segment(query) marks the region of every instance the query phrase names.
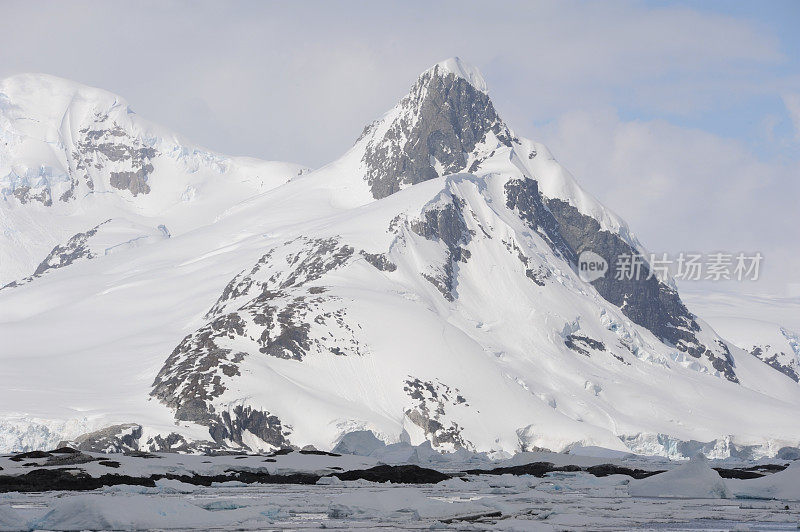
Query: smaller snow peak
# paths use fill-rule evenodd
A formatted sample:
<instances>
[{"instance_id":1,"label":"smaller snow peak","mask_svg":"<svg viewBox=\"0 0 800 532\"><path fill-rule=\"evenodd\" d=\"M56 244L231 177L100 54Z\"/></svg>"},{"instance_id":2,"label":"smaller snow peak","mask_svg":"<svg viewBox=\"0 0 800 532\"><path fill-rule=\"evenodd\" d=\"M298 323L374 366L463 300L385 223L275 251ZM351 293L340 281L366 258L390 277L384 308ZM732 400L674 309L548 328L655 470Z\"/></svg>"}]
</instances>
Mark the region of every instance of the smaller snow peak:
<instances>
[{"instance_id":1,"label":"smaller snow peak","mask_svg":"<svg viewBox=\"0 0 800 532\"><path fill-rule=\"evenodd\" d=\"M451 74L464 79L470 83L474 88L484 93L488 93L488 89L485 80L477 67L475 67L463 61L458 57L452 57L434 65L429 71L438 71L440 75Z\"/></svg>"},{"instance_id":2,"label":"smaller snow peak","mask_svg":"<svg viewBox=\"0 0 800 532\"><path fill-rule=\"evenodd\" d=\"M95 101L99 104L109 108L119 104L128 105L118 96L105 90L89 86L73 81L48 74L36 73L21 73L0 80L0 92L4 93L13 103L27 105L26 110L35 114L41 114L40 107L50 108L57 104L64 109L78 94L83 99Z\"/></svg>"}]
</instances>

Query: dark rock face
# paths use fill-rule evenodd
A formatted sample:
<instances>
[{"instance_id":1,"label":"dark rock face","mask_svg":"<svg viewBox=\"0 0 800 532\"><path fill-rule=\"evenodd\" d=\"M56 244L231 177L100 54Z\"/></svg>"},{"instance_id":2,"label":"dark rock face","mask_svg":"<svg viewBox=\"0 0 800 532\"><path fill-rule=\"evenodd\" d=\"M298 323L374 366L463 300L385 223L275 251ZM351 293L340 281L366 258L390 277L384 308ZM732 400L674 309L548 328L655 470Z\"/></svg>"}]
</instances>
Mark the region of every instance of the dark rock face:
<instances>
[{"instance_id":1,"label":"dark rock face","mask_svg":"<svg viewBox=\"0 0 800 532\"><path fill-rule=\"evenodd\" d=\"M464 439L461 433L463 429L455 422L446 423L446 409L452 407L469 406L465 398L460 394L458 389L452 388L438 381L422 381L418 379L410 378L405 381L404 390L408 396L416 402L415 406L406 410L405 414L411 422L423 429L426 437L435 446L446 444L452 445L456 449L464 448L469 449L473 448L472 444Z\"/></svg>"},{"instance_id":2,"label":"dark rock face","mask_svg":"<svg viewBox=\"0 0 800 532\"><path fill-rule=\"evenodd\" d=\"M132 485L150 487L156 487L155 482L162 479L175 480L189 484L205 486L209 486L216 482L237 481L245 483L282 484L313 484L320 479L319 475L301 473L284 475L272 475L266 472L232 471L217 475L181 475L168 473L145 476L137 476L113 474L105 474L95 478L82 471L77 471L73 468L61 468L59 469L36 469L23 475L9 476L0 476L0 493L13 491L26 492L67 491L83 491L92 490L107 486L122 485ZM114 468L118 462L106 461L105 466Z\"/></svg>"},{"instance_id":3,"label":"dark rock face","mask_svg":"<svg viewBox=\"0 0 800 532\"><path fill-rule=\"evenodd\" d=\"M330 305L339 300L322 286L309 286L329 272L343 266L354 257L355 249L331 239L300 239L284 244L294 250L280 257L273 249L266 253L253 268L242 272L229 282L218 300L206 316L209 322L182 340L169 357L154 381L151 395L175 410L176 419L195 422L208 426L211 438L217 443L230 442L243 446L242 434L248 431L267 443L279 447L288 447L291 429L269 412L257 410L241 405L218 412L212 402L226 391L226 381L240 375L240 364L255 353L283 359L300 361L313 352L327 351L337 355L362 355L364 349L357 340L354 325L348 321L344 306L332 311ZM252 349L241 350L230 348L233 341L250 343ZM312 327L324 327L328 334L313 336Z\"/></svg>"},{"instance_id":4,"label":"dark rock face","mask_svg":"<svg viewBox=\"0 0 800 532\"><path fill-rule=\"evenodd\" d=\"M211 475L160 473L143 476L108 474L93 477L84 471L74 468L62 468L36 469L21 475L0 475L0 493L13 492L82 491L123 484L128 485L155 487L158 480L167 479L200 486L210 486L214 483L230 481L236 481L244 483L312 485L324 476L338 478L342 480L365 480L378 483L427 484L437 483L449 479L450 475L431 469L424 468L414 465L382 465L364 470L354 470L326 475L307 473L273 474L263 471L228 469L222 474ZM121 465L115 461L103 460L98 463L110 468L117 468Z\"/></svg>"},{"instance_id":5,"label":"dark rock face","mask_svg":"<svg viewBox=\"0 0 800 532\"><path fill-rule=\"evenodd\" d=\"M227 439L242 445L242 431L249 430L265 441L280 446L284 445L291 428L281 428L281 422L267 412L254 411L237 406L232 412L225 411L217 412L211 402L226 390L219 372L229 377L239 375L238 363L245 359L246 354L219 347L214 341L222 337L234 338L236 334L244 334L243 323L236 313L221 316L183 340L170 356L156 378L151 395L175 410L176 420L195 422L209 427L209 434L214 441L220 443Z\"/></svg>"},{"instance_id":6,"label":"dark rock face","mask_svg":"<svg viewBox=\"0 0 800 532\"><path fill-rule=\"evenodd\" d=\"M510 210L515 210L525 223L546 241L554 252L571 264L576 263L578 255L563 237L558 221L550 210L545 204L545 198L540 192L536 181L532 179L512 179L507 182L504 188L506 196L506 205Z\"/></svg>"},{"instance_id":7,"label":"dark rock face","mask_svg":"<svg viewBox=\"0 0 800 532\"><path fill-rule=\"evenodd\" d=\"M470 257L470 251L466 248L475 233L468 229L464 216L465 203L463 199L453 196L448 202L424 210L422 220L412 221L410 226L411 230L429 240L439 240L444 243L448 251L442 271L435 274L424 273L423 276L437 288L448 301L454 301L457 281L457 271L459 263L466 263Z\"/></svg>"},{"instance_id":8,"label":"dark rock face","mask_svg":"<svg viewBox=\"0 0 800 532\"><path fill-rule=\"evenodd\" d=\"M9 459L12 461L19 462L25 460L37 460L22 465L28 467L40 466L55 467L77 465L88 463L97 460L92 456L73 449L68 452L63 452L59 449L51 452L35 451L17 454Z\"/></svg>"},{"instance_id":9,"label":"dark rock face","mask_svg":"<svg viewBox=\"0 0 800 532\"><path fill-rule=\"evenodd\" d=\"M69 165L68 176L59 176L59 182L64 177L69 177L69 187L58 196L58 201L67 202L78 198L78 186L83 182L90 193L94 191L96 178L107 179L111 187L120 190L127 190L134 196L150 193L149 177L154 170L153 161L160 154L155 148L148 145L140 137L130 134L107 114L98 112L80 129L72 147L65 149L65 155ZM37 202L50 207L58 193L55 188L50 169L44 167L37 180L32 181L24 179L23 184L13 187L10 191L11 195L23 204Z\"/></svg>"},{"instance_id":10,"label":"dark rock face","mask_svg":"<svg viewBox=\"0 0 800 532\"><path fill-rule=\"evenodd\" d=\"M369 253L361 249L360 253L368 263L369 263L377 269L381 271L393 272L397 269L396 265L390 261L388 257L384 254L379 254Z\"/></svg>"},{"instance_id":11,"label":"dark rock face","mask_svg":"<svg viewBox=\"0 0 800 532\"><path fill-rule=\"evenodd\" d=\"M92 259L96 257L87 246L88 240L95 235L100 227L111 220L106 221L83 233L78 233L69 239L63 246L59 245L54 248L36 269L34 273L34 277L38 277L51 270L68 266L81 259Z\"/></svg>"},{"instance_id":12,"label":"dark rock face","mask_svg":"<svg viewBox=\"0 0 800 532\"><path fill-rule=\"evenodd\" d=\"M111 187L121 190L127 190L135 196L150 193L150 187L147 181L154 168L151 161L159 154L155 148L143 144L140 138L131 136L118 124L104 114L96 114L92 123L79 130L81 137L76 144L76 149L70 154L74 165L71 189L60 198L65 201L72 198L81 177L91 191L95 187L89 172L90 168L102 171L108 169Z\"/></svg>"},{"instance_id":13,"label":"dark rock face","mask_svg":"<svg viewBox=\"0 0 800 532\"><path fill-rule=\"evenodd\" d=\"M148 175L153 172L153 165L149 163L134 171L110 172L110 183L112 187L122 190L129 190L135 196L139 194L146 194L150 192L150 188L147 182Z\"/></svg>"},{"instance_id":14,"label":"dark rock face","mask_svg":"<svg viewBox=\"0 0 800 532\"><path fill-rule=\"evenodd\" d=\"M530 268L526 269L526 276L539 286L545 286L547 280L550 276L551 272L547 269L540 267L535 270Z\"/></svg>"},{"instance_id":15,"label":"dark rock face","mask_svg":"<svg viewBox=\"0 0 800 532\"><path fill-rule=\"evenodd\" d=\"M79 454L77 453L81 452L71 447L65 446L59 446L59 447L53 450L49 451L50 454Z\"/></svg>"},{"instance_id":16,"label":"dark rock face","mask_svg":"<svg viewBox=\"0 0 800 532\"><path fill-rule=\"evenodd\" d=\"M528 464L496 468L487 470L481 469L469 470L464 473L475 475L500 475L504 474L521 475L529 475L541 478L547 474L553 472L586 472L597 477L603 477L616 474L626 475L636 479L644 478L664 472L663 470L654 471L650 471L638 469L633 469L612 464L602 464L594 466L582 467L576 465L556 466L552 463L548 462L535 462Z\"/></svg>"},{"instance_id":17,"label":"dark rock face","mask_svg":"<svg viewBox=\"0 0 800 532\"><path fill-rule=\"evenodd\" d=\"M784 352L772 349L770 345L766 345L758 347L754 347L750 353L771 367L784 374L796 382L800 382L800 369L797 365L792 363L792 359Z\"/></svg>"},{"instance_id":18,"label":"dark rock face","mask_svg":"<svg viewBox=\"0 0 800 532\"><path fill-rule=\"evenodd\" d=\"M42 188L37 192L33 192L33 189L29 186L25 185L14 188L12 193L15 198L24 204L35 201L39 202L46 206L51 206L52 202L51 191L49 187Z\"/></svg>"},{"instance_id":19,"label":"dark rock face","mask_svg":"<svg viewBox=\"0 0 800 532\"><path fill-rule=\"evenodd\" d=\"M436 66L421 76L406 97L399 104L402 111L382 137L371 139L362 158L366 168L366 178L374 198L379 199L390 195L407 186L465 169L468 156L490 131L503 143L511 145L512 135L497 114L488 95L476 89L467 81ZM374 132L380 124L374 123L365 129L362 138Z\"/></svg>"},{"instance_id":20,"label":"dark rock face","mask_svg":"<svg viewBox=\"0 0 800 532\"><path fill-rule=\"evenodd\" d=\"M508 207L518 213L522 219L546 241L554 251L575 268L579 255L584 251L593 251L607 260L610 265L615 265L620 257L637 255L643 260L639 278L617 279L613 271L591 283L604 299L619 307L629 319L653 332L659 339L696 358L706 357L715 369L731 381L738 382L729 350L724 344L720 343L712 348L701 343L695 335L701 330L693 315L686 309L676 291L649 274L646 262L629 244L618 235L602 229L598 221L581 213L574 207L559 199L546 199L540 193L534 179L509 180L505 187ZM579 352L586 351L567 338L568 346Z\"/></svg>"},{"instance_id":21,"label":"dark rock face","mask_svg":"<svg viewBox=\"0 0 800 532\"><path fill-rule=\"evenodd\" d=\"M144 440L142 427L137 424L122 424L110 426L90 433L83 434L70 442L59 442L60 448L49 452L53 454L60 453L64 456L50 458L45 465L59 465L78 464L94 459L82 452L121 453L148 458L146 457L157 457L142 450L144 449L154 452L181 452L192 453L201 452L206 453L221 449L222 447L210 441L188 441L182 436L176 433L170 433L165 436L157 435ZM66 443L73 447L65 447Z\"/></svg>"},{"instance_id":22,"label":"dark rock face","mask_svg":"<svg viewBox=\"0 0 800 532\"><path fill-rule=\"evenodd\" d=\"M245 446L242 440L243 431L248 431L257 436L264 441L274 446L281 447L290 447L288 437L291 433L291 427L283 426L278 418L266 412L254 410L250 407L243 407L239 405L231 411L222 411L218 417L210 423L209 433L214 441L221 442L227 439L235 442L241 446Z\"/></svg>"},{"instance_id":23,"label":"dark rock face","mask_svg":"<svg viewBox=\"0 0 800 532\"><path fill-rule=\"evenodd\" d=\"M48 255L37 267L33 274L19 281L15 281L4 286L1 288L9 288L27 283L48 273L53 270L65 267L82 260L90 260L96 258L97 254L92 251L89 246L89 241L98 231L101 226L112 220L107 220L87 231L75 234L64 244L55 246Z\"/></svg>"},{"instance_id":24,"label":"dark rock face","mask_svg":"<svg viewBox=\"0 0 800 532\"><path fill-rule=\"evenodd\" d=\"M590 355L589 349L600 351L606 351L605 343L589 338L589 337L573 334L569 334L564 341L566 346L575 351L581 354L588 356Z\"/></svg>"},{"instance_id":25,"label":"dark rock face","mask_svg":"<svg viewBox=\"0 0 800 532\"><path fill-rule=\"evenodd\" d=\"M654 471L642 470L638 468L634 469L618 466L611 464L600 464L600 465L586 467L585 471L597 477L603 477L618 474L626 475L636 479L640 479L662 473L663 471L658 470Z\"/></svg>"},{"instance_id":26,"label":"dark rock face","mask_svg":"<svg viewBox=\"0 0 800 532\"><path fill-rule=\"evenodd\" d=\"M354 250L351 246L341 245L335 237L326 239L297 239L286 243L284 245L301 244L300 250L285 257L285 263L278 263L274 257L275 249L271 250L261 257L251 270L242 272L229 282L219 299L205 317L210 318L221 313L227 304L243 296L261 293L273 294L281 291L299 288L318 280L327 273L344 265L354 255ZM313 287L318 294L319 287Z\"/></svg>"},{"instance_id":27,"label":"dark rock face","mask_svg":"<svg viewBox=\"0 0 800 532\"><path fill-rule=\"evenodd\" d=\"M37 469L29 472L24 475L10 476L0 476L0 492L40 492L57 490L62 491L91 490L103 487L123 484L155 487L155 481L149 478L135 477L119 475L103 475L99 477L93 477L84 472L77 472L72 468L65 468L61 469Z\"/></svg>"},{"instance_id":28,"label":"dark rock face","mask_svg":"<svg viewBox=\"0 0 800 532\"><path fill-rule=\"evenodd\" d=\"M296 297L281 308L269 305L262 300L255 300L241 309L250 312L256 324L264 326L265 328L258 340L260 352L279 358L301 360L308 352L311 346L311 341L309 337L310 325L305 320L308 311L314 303L320 302L321 298L312 298ZM278 325L280 332L276 334L271 332Z\"/></svg>"},{"instance_id":29,"label":"dark rock face","mask_svg":"<svg viewBox=\"0 0 800 532\"><path fill-rule=\"evenodd\" d=\"M52 454L44 451L37 450L33 451L27 452L17 454L9 460L17 462L27 459L31 459L50 458Z\"/></svg>"},{"instance_id":30,"label":"dark rock face","mask_svg":"<svg viewBox=\"0 0 800 532\"><path fill-rule=\"evenodd\" d=\"M401 484L422 484L437 483L451 478L449 475L435 470L424 468L414 465L381 465L365 470L358 470L348 471L331 475L344 481L361 480L365 480L373 482L389 482Z\"/></svg>"},{"instance_id":31,"label":"dark rock face","mask_svg":"<svg viewBox=\"0 0 800 532\"><path fill-rule=\"evenodd\" d=\"M91 462L96 460L93 456L79 452L76 454L56 456L49 458L46 463L47 466L56 466L77 465Z\"/></svg>"},{"instance_id":32,"label":"dark rock face","mask_svg":"<svg viewBox=\"0 0 800 532\"><path fill-rule=\"evenodd\" d=\"M712 468L718 472L721 477L727 479L736 479L745 480L759 478L765 476L764 474L754 471L750 471L738 468L729 469L725 468Z\"/></svg>"},{"instance_id":33,"label":"dark rock face","mask_svg":"<svg viewBox=\"0 0 800 532\"><path fill-rule=\"evenodd\" d=\"M325 456L335 457L339 457L342 455L336 453L317 450L312 448L304 448L299 451L300 454L308 455ZM306 446L309 447L314 447L312 446Z\"/></svg>"},{"instance_id":34,"label":"dark rock face","mask_svg":"<svg viewBox=\"0 0 800 532\"><path fill-rule=\"evenodd\" d=\"M243 334L243 323L237 314L226 314L214 320L186 338L178 345L169 357L154 381L152 395L169 406L176 408L176 419L198 421L207 417L206 402L222 394L225 390L217 369L228 375L238 374L238 363L244 359L245 354L219 347L217 340L223 337L233 338L236 333Z\"/></svg>"},{"instance_id":35,"label":"dark rock face","mask_svg":"<svg viewBox=\"0 0 800 532\"><path fill-rule=\"evenodd\" d=\"M626 242L619 235L603 230L595 219L582 214L574 207L559 199L549 199L546 205L557 221L564 240L576 256L585 251L593 251L606 259L610 265L615 265L620 257L638 255L643 261L640 278L619 279L611 272L591 283L604 299L619 307L629 319L653 332L659 339L696 358L704 357L711 361L713 367L732 382L738 382L733 365L733 360L727 347L721 343L713 350L699 341L695 334L701 330L694 317L685 307L676 291L662 282L655 276L651 276L645 260Z\"/></svg>"},{"instance_id":36,"label":"dark rock face","mask_svg":"<svg viewBox=\"0 0 800 532\"><path fill-rule=\"evenodd\" d=\"M142 436L142 426L135 424L123 424L110 426L100 430L82 435L75 439L72 446L79 451L101 452L108 453L118 453L138 449L139 445L139 441Z\"/></svg>"}]
</instances>

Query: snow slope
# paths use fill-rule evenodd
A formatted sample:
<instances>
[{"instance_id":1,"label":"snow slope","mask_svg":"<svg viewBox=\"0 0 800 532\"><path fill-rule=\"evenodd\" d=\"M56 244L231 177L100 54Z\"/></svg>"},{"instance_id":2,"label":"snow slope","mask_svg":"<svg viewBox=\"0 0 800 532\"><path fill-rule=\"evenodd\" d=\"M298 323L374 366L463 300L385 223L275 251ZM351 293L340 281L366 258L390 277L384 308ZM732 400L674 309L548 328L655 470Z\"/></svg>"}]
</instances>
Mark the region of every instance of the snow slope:
<instances>
[{"instance_id":1,"label":"snow slope","mask_svg":"<svg viewBox=\"0 0 800 532\"><path fill-rule=\"evenodd\" d=\"M543 146L516 136L496 113L478 71L453 58L424 72L397 106L367 128L350 151L331 164L287 181L290 173L273 172L273 181L247 190L250 171L231 159L226 171L203 170L158 173L157 161L183 169L181 157L152 156L154 170L132 188L116 189L106 168L88 172L95 187L112 194L88 194L50 205L11 194L0 211L21 234L18 245L3 244L3 253L31 256L24 277L33 274L50 249L37 255L23 217L53 229L75 220L71 236L99 227L95 235L57 241L64 250L45 262L47 273L0 291L0 357L10 385L0 390L5 445L14 448L44 446L57 436L67 439L112 425L118 426L83 438L102 447L196 450L198 445L266 450L291 445L331 449L349 431L370 430L387 443L430 441L435 449L513 452L543 447L556 451L593 446L673 456L763 456L800 443L800 427L792 423L800 403L800 387L787 376L718 336L711 327L688 311L669 280L618 281L607 277L588 284L576 274L579 253L593 249L610 259L643 249L623 221L584 192ZM103 220L122 218L133 227L165 225L170 238L147 238L148 244L110 253ZM172 154L165 136L151 143L126 139L126 146ZM107 115L134 132L137 121L110 104ZM184 186L196 187L195 201L179 200ZM4 112L22 105L7 95ZM0 160L13 167L20 150ZM78 192L89 187L75 171ZM131 242L130 234L120 231L118 241Z\"/></svg>"},{"instance_id":2,"label":"snow slope","mask_svg":"<svg viewBox=\"0 0 800 532\"><path fill-rule=\"evenodd\" d=\"M800 382L800 332L800 300L796 298L780 298L767 296L715 293L702 290L689 293L688 301L693 309L699 310L720 334L733 343L794 380Z\"/></svg>"}]
</instances>

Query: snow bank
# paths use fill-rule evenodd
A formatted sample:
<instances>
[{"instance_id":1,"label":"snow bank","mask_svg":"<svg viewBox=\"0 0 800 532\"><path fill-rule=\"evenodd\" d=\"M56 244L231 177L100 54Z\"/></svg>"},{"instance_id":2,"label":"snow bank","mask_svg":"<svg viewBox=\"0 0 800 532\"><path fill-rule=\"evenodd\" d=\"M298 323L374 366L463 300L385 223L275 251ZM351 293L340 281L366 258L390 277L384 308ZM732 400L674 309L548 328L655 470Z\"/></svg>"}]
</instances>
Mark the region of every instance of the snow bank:
<instances>
[{"instance_id":1,"label":"snow bank","mask_svg":"<svg viewBox=\"0 0 800 532\"><path fill-rule=\"evenodd\" d=\"M579 445L569 449L569 455L592 457L618 459L622 459L634 456L634 453L627 452L596 446L583 446Z\"/></svg>"},{"instance_id":2,"label":"snow bank","mask_svg":"<svg viewBox=\"0 0 800 532\"><path fill-rule=\"evenodd\" d=\"M672 470L640 480L634 480L629 485L629 492L631 496L636 497L697 498L731 498L731 493L720 475L709 466L705 456L697 455L688 462Z\"/></svg>"},{"instance_id":3,"label":"snow bank","mask_svg":"<svg viewBox=\"0 0 800 532\"><path fill-rule=\"evenodd\" d=\"M786 470L757 479L743 480L731 479L726 482L729 489L737 498L777 499L791 501L800 501L800 462L793 462Z\"/></svg>"}]
</instances>

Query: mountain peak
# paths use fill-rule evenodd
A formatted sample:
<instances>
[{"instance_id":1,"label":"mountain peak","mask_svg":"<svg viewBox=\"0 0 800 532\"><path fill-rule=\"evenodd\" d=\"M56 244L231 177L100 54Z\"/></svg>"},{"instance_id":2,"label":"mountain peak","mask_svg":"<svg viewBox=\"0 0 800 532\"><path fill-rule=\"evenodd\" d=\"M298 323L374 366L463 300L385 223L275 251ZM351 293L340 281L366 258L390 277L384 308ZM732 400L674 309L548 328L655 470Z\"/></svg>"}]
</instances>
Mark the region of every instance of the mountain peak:
<instances>
[{"instance_id":1,"label":"mountain peak","mask_svg":"<svg viewBox=\"0 0 800 532\"><path fill-rule=\"evenodd\" d=\"M490 151L500 144L510 145L513 136L496 112L486 90L486 83L477 69L454 57L436 64L421 75L406 96L386 116L367 127L359 140L365 143L362 161L366 170L366 180L375 199L383 198L413 184L465 170L479 155L483 147Z\"/></svg>"},{"instance_id":2,"label":"mountain peak","mask_svg":"<svg viewBox=\"0 0 800 532\"><path fill-rule=\"evenodd\" d=\"M123 98L111 92L52 75L37 73L23 73L0 79L0 110L7 119L14 121L19 118L13 129L22 131L27 135L35 134L30 129L35 128L40 131L46 128L55 129L59 128L66 113L70 112L82 114L91 114L97 111L107 111L113 108L120 108L125 112L129 111L127 103Z\"/></svg>"},{"instance_id":3,"label":"mountain peak","mask_svg":"<svg viewBox=\"0 0 800 532\"><path fill-rule=\"evenodd\" d=\"M486 82L478 68L470 64L465 62L458 57L452 57L439 62L428 70L445 74L451 74L464 79L470 83L474 88L484 93L488 92Z\"/></svg>"}]
</instances>

